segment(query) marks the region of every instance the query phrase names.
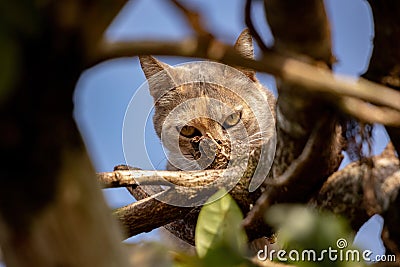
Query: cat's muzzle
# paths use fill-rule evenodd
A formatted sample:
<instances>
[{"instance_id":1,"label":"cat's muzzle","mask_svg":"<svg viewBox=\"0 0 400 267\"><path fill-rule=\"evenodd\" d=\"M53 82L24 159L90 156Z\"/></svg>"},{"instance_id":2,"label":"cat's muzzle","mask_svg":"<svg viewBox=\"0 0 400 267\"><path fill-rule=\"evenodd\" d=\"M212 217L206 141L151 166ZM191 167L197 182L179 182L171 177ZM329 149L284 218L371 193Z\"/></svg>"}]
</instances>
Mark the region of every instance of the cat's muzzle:
<instances>
[{"instance_id":1,"label":"cat's muzzle","mask_svg":"<svg viewBox=\"0 0 400 267\"><path fill-rule=\"evenodd\" d=\"M200 137L196 137L192 138L191 143L193 148L195 152L193 155L194 159L198 162L202 169L224 169L228 166L230 155L231 148L228 140L224 141L220 140L216 140L212 138L202 136Z\"/></svg>"}]
</instances>

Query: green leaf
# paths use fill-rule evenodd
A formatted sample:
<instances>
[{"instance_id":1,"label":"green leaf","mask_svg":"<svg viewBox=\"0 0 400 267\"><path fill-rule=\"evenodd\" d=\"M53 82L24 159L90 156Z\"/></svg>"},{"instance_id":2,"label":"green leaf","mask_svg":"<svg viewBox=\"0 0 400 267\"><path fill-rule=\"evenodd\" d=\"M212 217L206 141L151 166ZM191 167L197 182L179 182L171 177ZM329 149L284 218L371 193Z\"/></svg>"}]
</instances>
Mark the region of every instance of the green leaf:
<instances>
[{"instance_id":1,"label":"green leaf","mask_svg":"<svg viewBox=\"0 0 400 267\"><path fill-rule=\"evenodd\" d=\"M266 214L266 221L276 229L278 229L278 242L284 250L288 253L292 251L297 251L301 256L304 251L311 250L315 252L316 257L320 258L322 251L331 249L336 250L339 254L340 250L345 256L348 250L356 251L351 244L353 239L353 234L349 225L343 218L328 212L318 212L306 206L298 205L279 204L271 207ZM295 263L296 266L303 267L326 266L336 266L340 267L344 266L348 267L353 266L363 266L362 262L347 260L332 260L326 255L316 262L307 260L303 261L292 260L288 259L287 263ZM343 241L347 244L339 249L337 243Z\"/></svg>"},{"instance_id":2,"label":"green leaf","mask_svg":"<svg viewBox=\"0 0 400 267\"><path fill-rule=\"evenodd\" d=\"M227 248L241 255L245 254L247 243L247 238L245 233L241 226L241 224L243 217L241 211L231 196L224 190L220 190L215 195L210 198L213 199L217 199L217 196L226 195L217 200L204 206L200 212L196 228L195 239L197 255L202 258L214 250L218 250L223 247Z\"/></svg>"}]
</instances>

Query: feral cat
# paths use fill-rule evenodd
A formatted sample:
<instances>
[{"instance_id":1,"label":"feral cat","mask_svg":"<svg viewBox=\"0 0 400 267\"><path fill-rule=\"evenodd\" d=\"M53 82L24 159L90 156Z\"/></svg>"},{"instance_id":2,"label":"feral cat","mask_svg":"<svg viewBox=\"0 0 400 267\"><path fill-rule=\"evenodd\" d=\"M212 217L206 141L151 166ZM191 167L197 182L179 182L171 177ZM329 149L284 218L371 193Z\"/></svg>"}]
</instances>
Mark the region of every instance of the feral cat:
<instances>
[{"instance_id":1,"label":"feral cat","mask_svg":"<svg viewBox=\"0 0 400 267\"><path fill-rule=\"evenodd\" d=\"M274 128L275 100L271 92L262 86L257 79L253 70L241 68L236 68L240 75L225 77L221 78L233 81L246 79L252 88L240 88L239 95L236 90L231 90L213 83L201 82L182 84L175 84L176 80L181 77L182 72L186 71L185 66L172 67L159 61L151 56L139 56L140 64L149 83L149 90L154 100L155 112L153 119L155 129L163 144L169 151L167 170L225 169L229 161L232 144L231 136L237 134L241 129L245 130L250 150L256 150L264 142L262 134L268 132L269 128ZM252 39L248 30L244 30L238 38L234 46L237 52L246 58L254 58ZM187 226L187 221L196 220L199 209L195 209L185 219L167 226L170 231L179 236L179 227L185 227L194 238L194 225ZM250 103L245 101L247 94L251 98L251 90L257 90L266 100L264 105L252 107ZM252 109L256 109L261 114L272 114L262 128ZM192 244L194 240L186 237L186 241ZM242 141L239 134L238 142ZM223 75L218 72L214 75ZM207 154L211 151L211 155ZM204 162L200 160L204 158Z\"/></svg>"},{"instance_id":2,"label":"feral cat","mask_svg":"<svg viewBox=\"0 0 400 267\"><path fill-rule=\"evenodd\" d=\"M251 109L259 109L262 113L267 114L268 109L274 114L275 100L271 92L262 86L258 81L253 70L237 68L248 77L254 85L250 90L257 90L264 95L267 100L267 106L251 107L244 100L242 94L251 94L242 89L241 96L231 90L215 84L205 83L190 83L178 86L174 84L175 78L180 76L183 67L172 67L150 56L139 56L140 63L149 83L149 89L155 103L155 113L153 119L155 129L158 136L162 139L163 145L170 153L167 170L181 170L208 169L221 169L227 166L223 164L209 164L209 166L197 166L188 164L189 160L179 165L179 154L190 160L199 158L201 154L199 141L203 139L210 139L217 144L223 144L229 141L230 136L226 134L228 130L234 133L240 122L247 132L248 142L255 146L263 142L260 132L266 133L265 129L260 129L257 119ZM246 57L253 58L253 50L252 39L248 30L244 30L236 41L235 48L237 52ZM174 118L170 120L165 120L177 106L181 107L179 112L175 111ZM229 108L221 107L215 104L216 100L222 102ZM170 141L175 136L179 136L177 144ZM243 79L243 77L227 77L227 79ZM268 127L274 127L274 122L269 122ZM213 117L221 118L217 122ZM155 74L163 73L156 78ZM173 164L170 160L174 160L177 164ZM189 120L186 118L194 118Z\"/></svg>"}]
</instances>

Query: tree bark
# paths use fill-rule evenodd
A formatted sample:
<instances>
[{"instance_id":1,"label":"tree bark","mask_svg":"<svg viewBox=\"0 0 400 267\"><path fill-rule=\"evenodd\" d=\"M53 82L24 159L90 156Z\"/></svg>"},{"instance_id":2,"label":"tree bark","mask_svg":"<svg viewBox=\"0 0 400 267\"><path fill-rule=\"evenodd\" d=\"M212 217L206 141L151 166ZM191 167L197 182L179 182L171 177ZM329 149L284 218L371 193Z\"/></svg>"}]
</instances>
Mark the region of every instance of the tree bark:
<instances>
[{"instance_id":1,"label":"tree bark","mask_svg":"<svg viewBox=\"0 0 400 267\"><path fill-rule=\"evenodd\" d=\"M399 15L400 7L400 2L395 0L382 1L374 0L369 0L373 15L375 32L374 43L374 49L367 72L363 76L368 79L392 88L398 91L400 90L400 19ZM390 206L383 215L385 222L385 227L382 237L387 249L396 254L399 261L400 255L400 233L399 229L400 209L399 211L400 195L393 196ZM398 155L400 155L400 127L387 126L386 129Z\"/></svg>"}]
</instances>

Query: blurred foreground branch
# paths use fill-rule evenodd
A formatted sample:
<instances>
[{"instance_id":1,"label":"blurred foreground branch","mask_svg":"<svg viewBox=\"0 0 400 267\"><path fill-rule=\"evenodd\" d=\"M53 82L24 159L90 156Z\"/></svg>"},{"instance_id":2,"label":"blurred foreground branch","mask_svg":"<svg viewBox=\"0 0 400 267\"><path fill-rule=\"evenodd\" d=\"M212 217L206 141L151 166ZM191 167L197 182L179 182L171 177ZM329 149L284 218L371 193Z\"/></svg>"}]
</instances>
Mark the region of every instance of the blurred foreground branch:
<instances>
[{"instance_id":1,"label":"blurred foreground branch","mask_svg":"<svg viewBox=\"0 0 400 267\"><path fill-rule=\"evenodd\" d=\"M394 126L400 125L400 94L384 86L362 79L351 81L347 78L336 75L329 71L274 52L265 52L262 60L254 60L243 57L236 52L232 46L213 40L206 44L195 38L177 42L147 41L117 42L113 43L105 42L101 43L94 63L114 58L141 55L165 55L189 57L200 57L218 61L226 64L245 67L272 74L291 84L300 86L304 89L304 94L309 93L317 95L326 100L343 112L370 123L374 122ZM354 109L354 105L361 106L363 109ZM375 94L377 89L381 94ZM204 44L208 47L200 47Z\"/></svg>"}]
</instances>

